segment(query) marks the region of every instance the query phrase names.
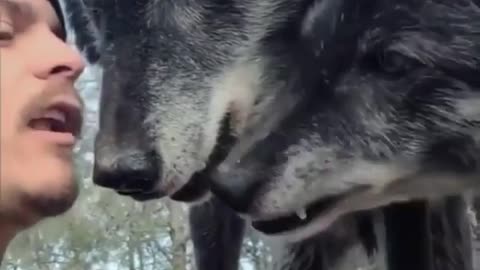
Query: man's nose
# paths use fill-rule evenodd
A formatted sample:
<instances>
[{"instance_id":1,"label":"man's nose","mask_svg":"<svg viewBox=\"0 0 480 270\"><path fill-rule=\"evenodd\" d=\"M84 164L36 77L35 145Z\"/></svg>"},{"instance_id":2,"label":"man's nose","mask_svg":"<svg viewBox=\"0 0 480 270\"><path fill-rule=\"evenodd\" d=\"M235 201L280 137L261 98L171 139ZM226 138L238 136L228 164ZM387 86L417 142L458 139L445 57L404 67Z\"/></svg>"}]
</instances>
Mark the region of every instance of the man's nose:
<instances>
[{"instance_id":1,"label":"man's nose","mask_svg":"<svg viewBox=\"0 0 480 270\"><path fill-rule=\"evenodd\" d=\"M85 68L86 64L79 51L58 37L53 33L49 31L45 31L45 35L42 35L42 42L39 42L37 50L35 50L37 56L42 58L37 61L32 61L33 65L33 71L36 77L45 80L52 76L58 76L66 78L72 81L74 81L81 75Z\"/></svg>"},{"instance_id":2,"label":"man's nose","mask_svg":"<svg viewBox=\"0 0 480 270\"><path fill-rule=\"evenodd\" d=\"M119 192L127 195L137 193L149 193L155 190L161 176L160 159L156 151L130 147L120 148L106 144L102 145L97 140L95 150L95 156L93 174L93 182L97 185L104 187L113 189Z\"/></svg>"}]
</instances>

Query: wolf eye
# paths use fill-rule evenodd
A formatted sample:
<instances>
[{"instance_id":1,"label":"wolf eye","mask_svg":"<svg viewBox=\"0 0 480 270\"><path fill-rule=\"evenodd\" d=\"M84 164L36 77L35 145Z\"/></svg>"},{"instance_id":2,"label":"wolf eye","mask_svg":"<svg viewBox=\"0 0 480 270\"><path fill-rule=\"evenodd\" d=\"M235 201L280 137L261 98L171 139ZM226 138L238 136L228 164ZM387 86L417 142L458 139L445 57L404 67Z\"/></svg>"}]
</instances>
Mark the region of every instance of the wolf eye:
<instances>
[{"instance_id":1,"label":"wolf eye","mask_svg":"<svg viewBox=\"0 0 480 270\"><path fill-rule=\"evenodd\" d=\"M404 55L398 52L390 50L381 50L377 55L376 60L378 67L382 72L393 75L403 75L408 72L410 72L421 64L418 61L410 57Z\"/></svg>"}]
</instances>

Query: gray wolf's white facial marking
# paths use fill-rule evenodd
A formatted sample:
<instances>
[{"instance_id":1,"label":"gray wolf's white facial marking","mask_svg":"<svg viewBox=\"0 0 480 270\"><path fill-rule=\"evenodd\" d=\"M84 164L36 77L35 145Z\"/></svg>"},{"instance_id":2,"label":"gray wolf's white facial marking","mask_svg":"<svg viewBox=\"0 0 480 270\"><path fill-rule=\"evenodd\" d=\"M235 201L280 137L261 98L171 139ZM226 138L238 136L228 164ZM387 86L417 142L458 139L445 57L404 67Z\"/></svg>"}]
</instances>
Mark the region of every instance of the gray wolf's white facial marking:
<instances>
[{"instance_id":1,"label":"gray wolf's white facial marking","mask_svg":"<svg viewBox=\"0 0 480 270\"><path fill-rule=\"evenodd\" d=\"M204 197L208 188L243 215L252 219L256 228L268 234L290 234L300 239L327 227L344 213L371 208L391 202L458 192L477 184L479 176L480 82L480 10L469 1L391 1L277 0L226 0L160 1L94 1L92 5L102 42L101 61L104 68L99 133L97 138L95 180L97 184L109 187L142 201L166 195L181 201L196 201Z\"/></svg>"}]
</instances>

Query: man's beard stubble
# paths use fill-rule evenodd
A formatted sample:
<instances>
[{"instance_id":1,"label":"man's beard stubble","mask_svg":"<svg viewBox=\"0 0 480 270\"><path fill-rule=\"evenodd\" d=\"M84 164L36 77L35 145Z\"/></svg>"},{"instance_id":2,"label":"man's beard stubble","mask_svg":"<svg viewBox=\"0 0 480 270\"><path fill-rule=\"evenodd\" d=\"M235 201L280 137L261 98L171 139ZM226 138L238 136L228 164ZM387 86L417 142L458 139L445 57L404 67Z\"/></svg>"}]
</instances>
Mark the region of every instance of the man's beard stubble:
<instances>
[{"instance_id":1,"label":"man's beard stubble","mask_svg":"<svg viewBox=\"0 0 480 270\"><path fill-rule=\"evenodd\" d=\"M45 218L55 217L63 214L71 209L78 196L78 186L76 182L72 182L72 186L65 192L53 195L51 194L32 194L19 191L15 203L19 204L5 209L0 208L0 220L8 220L8 222L22 228L27 228Z\"/></svg>"}]
</instances>

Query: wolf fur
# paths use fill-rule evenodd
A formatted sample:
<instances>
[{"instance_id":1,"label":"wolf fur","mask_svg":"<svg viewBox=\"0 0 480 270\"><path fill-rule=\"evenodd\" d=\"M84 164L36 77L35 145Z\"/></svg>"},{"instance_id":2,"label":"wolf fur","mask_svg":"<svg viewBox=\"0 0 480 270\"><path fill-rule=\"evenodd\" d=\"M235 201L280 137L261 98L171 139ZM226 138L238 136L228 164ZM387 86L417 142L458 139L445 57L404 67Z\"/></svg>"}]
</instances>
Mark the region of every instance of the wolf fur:
<instances>
[{"instance_id":1,"label":"wolf fur","mask_svg":"<svg viewBox=\"0 0 480 270\"><path fill-rule=\"evenodd\" d=\"M480 151L480 84L478 67L480 62L480 9L474 2L467 0L456 1L426 0L377 1L289 0L258 0L112 1L90 0L86 4L93 14L90 20L77 10L83 3L70 3L71 24L83 33L78 42L90 60L100 62L104 68L100 115L100 130L96 141L94 182L140 201L168 196L176 200L199 203L207 201L211 191L257 229L270 236L279 236L290 247L333 229L333 225L366 210L394 213L397 207L409 209L413 200L418 201L425 212L405 211L426 223L416 224L422 235L429 235L433 230L429 213L438 208L453 224L463 224L463 219L450 217L463 211L432 202L478 187ZM85 26L93 21L97 31L87 32Z\"/></svg>"}]
</instances>

